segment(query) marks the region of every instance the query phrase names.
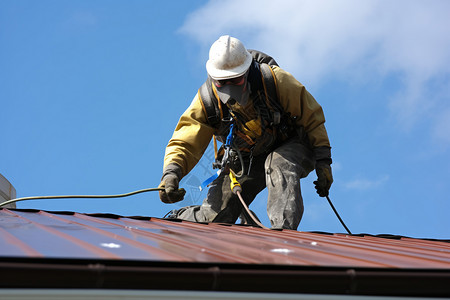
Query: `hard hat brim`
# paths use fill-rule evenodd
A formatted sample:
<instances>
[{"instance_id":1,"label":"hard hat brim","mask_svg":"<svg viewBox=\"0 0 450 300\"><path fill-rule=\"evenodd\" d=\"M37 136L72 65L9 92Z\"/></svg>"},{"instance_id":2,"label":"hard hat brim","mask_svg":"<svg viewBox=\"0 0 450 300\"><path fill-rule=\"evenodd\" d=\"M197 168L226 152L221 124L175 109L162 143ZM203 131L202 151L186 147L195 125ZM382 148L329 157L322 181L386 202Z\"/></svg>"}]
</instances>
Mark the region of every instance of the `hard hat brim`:
<instances>
[{"instance_id":1,"label":"hard hat brim","mask_svg":"<svg viewBox=\"0 0 450 300\"><path fill-rule=\"evenodd\" d=\"M251 54L247 51L246 50L247 54L244 63L234 68L228 69L219 69L213 66L213 65L210 60L207 61L206 66L207 71L209 75L212 79L219 80L228 79L238 77L242 75L247 71L250 66L252 62L252 58Z\"/></svg>"}]
</instances>

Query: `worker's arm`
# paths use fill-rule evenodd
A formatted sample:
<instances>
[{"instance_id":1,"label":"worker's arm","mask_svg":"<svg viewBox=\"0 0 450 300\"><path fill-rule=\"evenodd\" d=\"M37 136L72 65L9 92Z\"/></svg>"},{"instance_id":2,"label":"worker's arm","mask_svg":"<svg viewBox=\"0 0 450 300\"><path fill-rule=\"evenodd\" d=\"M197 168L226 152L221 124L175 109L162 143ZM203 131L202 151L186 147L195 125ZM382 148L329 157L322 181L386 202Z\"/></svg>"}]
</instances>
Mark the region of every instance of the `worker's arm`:
<instances>
[{"instance_id":1,"label":"worker's arm","mask_svg":"<svg viewBox=\"0 0 450 300\"><path fill-rule=\"evenodd\" d=\"M327 132L324 124L325 120L324 114L322 108L304 86L299 82L289 73L278 67L272 67L275 75L279 100L285 111L291 113L291 117L297 117L296 122L297 127L303 128L314 153L316 162L315 167L318 180L314 182L316 186L317 192L322 197L327 196L333 180L331 168L332 159L331 158L331 148Z\"/></svg>"},{"instance_id":2,"label":"worker's arm","mask_svg":"<svg viewBox=\"0 0 450 300\"><path fill-rule=\"evenodd\" d=\"M285 111L291 113L291 117L297 117L296 124L299 127L303 127L308 137L310 143L313 148L325 146L330 148L330 144L324 124L325 120L324 114L322 108L313 97L300 82L295 79L291 74L275 66L273 69L275 76L279 100Z\"/></svg>"},{"instance_id":3,"label":"worker's arm","mask_svg":"<svg viewBox=\"0 0 450 300\"><path fill-rule=\"evenodd\" d=\"M206 115L202 108L198 95L196 95L190 106L182 115L169 142L165 152L163 175L159 186L160 190L160 199L165 203L174 203L182 200L184 196L184 190L179 190L179 181L192 170L193 167L197 164L207 147L215 130L206 123Z\"/></svg>"},{"instance_id":4,"label":"worker's arm","mask_svg":"<svg viewBox=\"0 0 450 300\"><path fill-rule=\"evenodd\" d=\"M187 110L181 116L173 134L166 148L164 162L164 166L165 170L170 164L176 164L180 169L180 179L189 173L198 162L209 144L210 141L214 132L214 128L210 127L207 123L205 112L204 112L198 95L196 95Z\"/></svg>"}]
</instances>

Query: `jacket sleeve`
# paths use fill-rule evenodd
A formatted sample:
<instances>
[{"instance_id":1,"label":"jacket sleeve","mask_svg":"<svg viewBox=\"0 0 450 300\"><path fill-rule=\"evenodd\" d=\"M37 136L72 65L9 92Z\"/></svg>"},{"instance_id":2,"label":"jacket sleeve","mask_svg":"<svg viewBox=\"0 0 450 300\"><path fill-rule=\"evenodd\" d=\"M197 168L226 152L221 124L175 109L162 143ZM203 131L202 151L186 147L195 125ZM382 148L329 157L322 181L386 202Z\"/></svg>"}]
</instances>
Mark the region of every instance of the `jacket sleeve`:
<instances>
[{"instance_id":1,"label":"jacket sleeve","mask_svg":"<svg viewBox=\"0 0 450 300\"><path fill-rule=\"evenodd\" d=\"M210 127L207 123L206 119L206 115L202 107L198 94L197 94L190 105L180 118L172 137L166 147L164 161L164 168L170 164L174 163L180 166L182 175L182 178L189 173L198 162L209 144L210 141L214 132L214 128Z\"/></svg>"},{"instance_id":2,"label":"jacket sleeve","mask_svg":"<svg viewBox=\"0 0 450 300\"><path fill-rule=\"evenodd\" d=\"M291 113L291 116L297 117L296 124L299 127L303 127L312 146L314 148L325 146L330 148L330 144L325 126L325 118L322 108L313 97L300 82L299 82L289 73L276 66L272 67L275 76L279 100L285 111Z\"/></svg>"}]
</instances>

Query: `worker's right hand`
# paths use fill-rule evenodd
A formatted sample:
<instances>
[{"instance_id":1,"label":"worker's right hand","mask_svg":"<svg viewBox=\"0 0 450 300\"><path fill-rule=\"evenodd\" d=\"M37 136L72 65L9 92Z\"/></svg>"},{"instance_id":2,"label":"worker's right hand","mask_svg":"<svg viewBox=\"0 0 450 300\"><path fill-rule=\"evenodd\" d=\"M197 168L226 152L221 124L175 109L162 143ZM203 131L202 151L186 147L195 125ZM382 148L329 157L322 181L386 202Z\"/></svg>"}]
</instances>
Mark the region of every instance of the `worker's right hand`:
<instances>
[{"instance_id":1,"label":"worker's right hand","mask_svg":"<svg viewBox=\"0 0 450 300\"><path fill-rule=\"evenodd\" d=\"M159 196L162 202L167 203L175 203L180 201L183 200L185 194L185 190L183 189L179 189L179 180L177 175L172 173L167 173L163 178L159 186L159 188L164 189L159 191Z\"/></svg>"}]
</instances>

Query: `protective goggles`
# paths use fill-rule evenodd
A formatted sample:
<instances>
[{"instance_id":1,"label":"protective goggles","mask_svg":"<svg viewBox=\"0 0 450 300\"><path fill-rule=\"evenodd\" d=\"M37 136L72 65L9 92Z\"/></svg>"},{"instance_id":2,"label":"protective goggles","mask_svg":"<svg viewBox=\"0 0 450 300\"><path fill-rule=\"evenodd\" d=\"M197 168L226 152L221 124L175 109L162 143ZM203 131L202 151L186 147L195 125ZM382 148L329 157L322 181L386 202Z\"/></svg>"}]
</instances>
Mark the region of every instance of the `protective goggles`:
<instances>
[{"instance_id":1,"label":"protective goggles","mask_svg":"<svg viewBox=\"0 0 450 300\"><path fill-rule=\"evenodd\" d=\"M247 73L249 72L246 72L246 73L238 77L220 80L216 80L214 79L212 80L215 86L219 88L229 84L239 86L244 85L246 81Z\"/></svg>"}]
</instances>

